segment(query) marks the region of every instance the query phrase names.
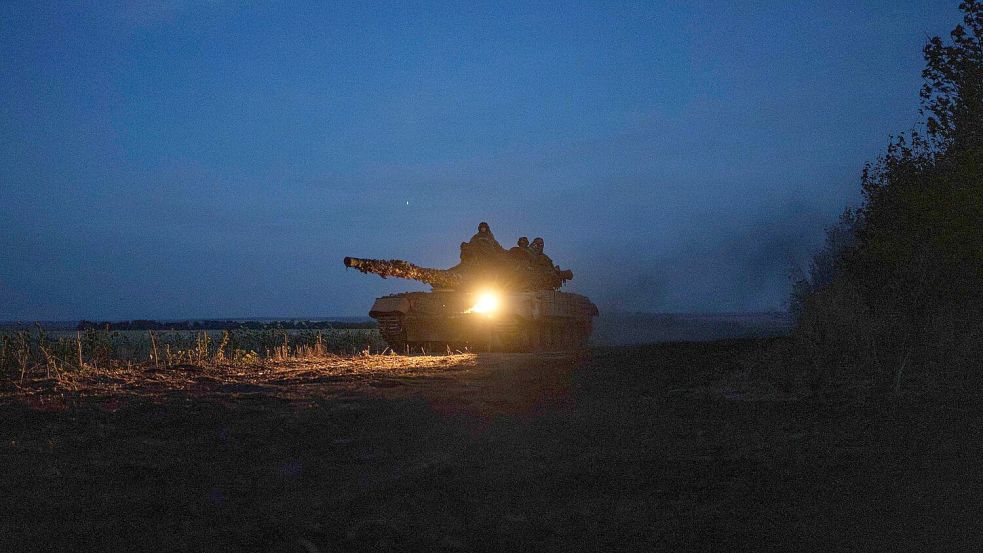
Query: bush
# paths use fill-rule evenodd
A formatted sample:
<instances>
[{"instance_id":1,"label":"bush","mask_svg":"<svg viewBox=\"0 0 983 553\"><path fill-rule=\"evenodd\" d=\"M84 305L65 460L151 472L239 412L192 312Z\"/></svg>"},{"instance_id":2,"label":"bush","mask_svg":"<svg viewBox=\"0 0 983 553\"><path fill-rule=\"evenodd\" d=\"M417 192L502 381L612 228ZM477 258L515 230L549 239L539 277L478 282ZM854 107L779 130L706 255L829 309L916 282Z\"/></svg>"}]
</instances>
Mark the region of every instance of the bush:
<instances>
[{"instance_id":1,"label":"bush","mask_svg":"<svg viewBox=\"0 0 983 553\"><path fill-rule=\"evenodd\" d=\"M829 230L826 247L814 257L809 276L794 283L791 308L797 324L792 334L796 354L802 357L813 389L847 381L863 381L898 391L907 383L922 387L979 388L983 303L983 167L983 3L974 0L963 2L964 23L952 31L950 45L935 36L925 45L925 85L921 93L928 134L911 133L893 140L883 156L865 168L861 179L865 202L856 213L846 212L838 225Z\"/></svg>"}]
</instances>

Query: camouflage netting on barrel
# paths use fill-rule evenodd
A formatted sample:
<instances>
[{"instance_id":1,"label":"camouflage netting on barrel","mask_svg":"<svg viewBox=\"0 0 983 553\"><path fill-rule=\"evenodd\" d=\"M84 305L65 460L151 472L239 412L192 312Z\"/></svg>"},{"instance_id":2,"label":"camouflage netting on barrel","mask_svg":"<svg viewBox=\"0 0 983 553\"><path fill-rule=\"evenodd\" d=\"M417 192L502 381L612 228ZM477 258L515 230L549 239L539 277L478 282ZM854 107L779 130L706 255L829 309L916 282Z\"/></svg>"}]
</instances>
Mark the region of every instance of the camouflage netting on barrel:
<instances>
[{"instance_id":1,"label":"camouflage netting on barrel","mask_svg":"<svg viewBox=\"0 0 983 553\"><path fill-rule=\"evenodd\" d=\"M344 262L345 266L357 269L363 273L375 273L383 278L394 277L415 280L429 284L435 288L446 289L456 289L462 286L463 279L461 274L453 270L445 270L421 267L407 261L395 259L391 260L368 259L345 257Z\"/></svg>"}]
</instances>

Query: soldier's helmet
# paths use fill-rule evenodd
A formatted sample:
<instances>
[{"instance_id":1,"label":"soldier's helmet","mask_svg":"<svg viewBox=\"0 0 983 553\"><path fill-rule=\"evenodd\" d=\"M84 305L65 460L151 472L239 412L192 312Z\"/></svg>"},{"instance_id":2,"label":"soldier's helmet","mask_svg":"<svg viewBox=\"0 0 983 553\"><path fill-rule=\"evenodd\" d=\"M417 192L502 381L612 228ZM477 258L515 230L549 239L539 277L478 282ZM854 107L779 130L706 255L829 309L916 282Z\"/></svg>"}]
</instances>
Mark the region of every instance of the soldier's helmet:
<instances>
[{"instance_id":1,"label":"soldier's helmet","mask_svg":"<svg viewBox=\"0 0 983 553\"><path fill-rule=\"evenodd\" d=\"M538 253L542 253L544 249L544 241L541 237L537 237L532 241L531 248Z\"/></svg>"},{"instance_id":2,"label":"soldier's helmet","mask_svg":"<svg viewBox=\"0 0 983 553\"><path fill-rule=\"evenodd\" d=\"M527 237L523 236L518 239L517 244L520 247L525 248L529 246L529 241Z\"/></svg>"},{"instance_id":3,"label":"soldier's helmet","mask_svg":"<svg viewBox=\"0 0 983 553\"><path fill-rule=\"evenodd\" d=\"M488 223L483 221L479 223L478 228L478 232L481 233L485 233L490 232L490 228L488 224Z\"/></svg>"}]
</instances>

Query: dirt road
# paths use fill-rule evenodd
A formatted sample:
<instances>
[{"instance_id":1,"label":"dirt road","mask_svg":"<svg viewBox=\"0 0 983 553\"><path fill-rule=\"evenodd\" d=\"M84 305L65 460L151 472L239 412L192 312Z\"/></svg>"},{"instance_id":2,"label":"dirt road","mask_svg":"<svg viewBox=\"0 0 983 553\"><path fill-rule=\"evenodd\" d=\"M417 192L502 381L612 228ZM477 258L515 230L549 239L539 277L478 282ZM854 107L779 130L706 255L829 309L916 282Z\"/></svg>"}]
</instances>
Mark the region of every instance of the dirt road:
<instances>
[{"instance_id":1,"label":"dirt road","mask_svg":"<svg viewBox=\"0 0 983 553\"><path fill-rule=\"evenodd\" d=\"M785 397L749 383L737 360L756 353L759 343L746 341L597 349L582 357L503 355L362 359L288 363L260 370L183 368L92 375L4 388L0 400L0 550L390 551L753 550L957 550L982 542L983 414L974 401L932 402L917 400L820 403Z\"/></svg>"}]
</instances>

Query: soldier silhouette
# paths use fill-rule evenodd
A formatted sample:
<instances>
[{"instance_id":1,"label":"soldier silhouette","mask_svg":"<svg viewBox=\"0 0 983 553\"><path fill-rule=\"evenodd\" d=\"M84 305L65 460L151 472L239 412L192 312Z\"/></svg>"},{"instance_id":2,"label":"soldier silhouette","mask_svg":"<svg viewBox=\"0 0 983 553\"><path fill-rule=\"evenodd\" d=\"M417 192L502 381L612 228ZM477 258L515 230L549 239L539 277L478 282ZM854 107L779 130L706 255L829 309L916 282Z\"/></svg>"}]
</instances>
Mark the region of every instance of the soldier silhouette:
<instances>
[{"instance_id":1,"label":"soldier silhouette","mask_svg":"<svg viewBox=\"0 0 983 553\"><path fill-rule=\"evenodd\" d=\"M493 235L487 222L481 222L478 226L477 233L470 238L469 242L461 244L461 262L470 262L477 261L483 258L491 258L498 254L505 252L504 248L498 242Z\"/></svg>"},{"instance_id":2,"label":"soldier silhouette","mask_svg":"<svg viewBox=\"0 0 983 553\"><path fill-rule=\"evenodd\" d=\"M551 268L555 267L550 257L544 253L544 240L540 237L535 237L530 246L530 250L533 254L535 263Z\"/></svg>"},{"instance_id":3,"label":"soldier silhouette","mask_svg":"<svg viewBox=\"0 0 983 553\"><path fill-rule=\"evenodd\" d=\"M518 239L517 245L509 249L508 254L514 259L528 264L533 262L533 255L529 248L529 241L527 237L523 236Z\"/></svg>"},{"instance_id":4,"label":"soldier silhouette","mask_svg":"<svg viewBox=\"0 0 983 553\"><path fill-rule=\"evenodd\" d=\"M473 235L469 243L473 245L481 245L478 247L488 247L495 250L502 251L504 250L494 237L487 222L479 222L477 234Z\"/></svg>"}]
</instances>

